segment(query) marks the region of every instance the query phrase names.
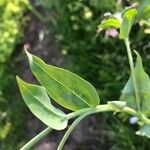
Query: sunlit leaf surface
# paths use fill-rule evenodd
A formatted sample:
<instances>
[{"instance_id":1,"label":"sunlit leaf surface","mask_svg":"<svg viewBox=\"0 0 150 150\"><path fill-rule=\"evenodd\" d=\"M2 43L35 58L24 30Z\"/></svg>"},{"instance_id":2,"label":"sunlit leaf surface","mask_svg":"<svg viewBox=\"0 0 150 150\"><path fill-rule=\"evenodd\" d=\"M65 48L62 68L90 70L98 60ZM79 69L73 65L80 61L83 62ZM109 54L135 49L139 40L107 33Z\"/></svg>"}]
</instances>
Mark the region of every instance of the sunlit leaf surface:
<instances>
[{"instance_id":1,"label":"sunlit leaf surface","mask_svg":"<svg viewBox=\"0 0 150 150\"><path fill-rule=\"evenodd\" d=\"M97 106L99 103L99 97L94 87L89 83L77 75L64 69L48 65L43 61L39 58L35 56L30 54L27 52L29 59L31 69L33 73L41 84L45 87L48 94L58 103L64 107L69 109L72 110L77 110L83 108Z\"/></svg>"}]
</instances>

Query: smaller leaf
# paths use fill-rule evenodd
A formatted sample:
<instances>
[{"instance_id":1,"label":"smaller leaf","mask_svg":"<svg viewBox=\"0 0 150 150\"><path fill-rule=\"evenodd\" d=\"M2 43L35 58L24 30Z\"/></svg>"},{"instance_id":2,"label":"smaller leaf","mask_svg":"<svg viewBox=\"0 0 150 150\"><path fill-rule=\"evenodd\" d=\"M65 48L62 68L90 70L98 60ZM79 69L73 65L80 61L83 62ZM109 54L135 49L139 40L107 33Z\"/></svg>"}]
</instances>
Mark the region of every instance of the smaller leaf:
<instances>
[{"instance_id":1,"label":"smaller leaf","mask_svg":"<svg viewBox=\"0 0 150 150\"><path fill-rule=\"evenodd\" d=\"M108 101L107 103L112 107L115 109L120 111L124 109L126 105L126 102L120 101Z\"/></svg>"},{"instance_id":2,"label":"smaller leaf","mask_svg":"<svg viewBox=\"0 0 150 150\"><path fill-rule=\"evenodd\" d=\"M26 104L32 113L44 123L48 126L52 128L57 130L61 130L65 128L67 125L68 121L65 114L63 112L56 108L52 105L44 87L36 85L29 84L25 82L18 77L17 78L17 79L20 91L21 91L21 94Z\"/></svg>"},{"instance_id":3,"label":"smaller leaf","mask_svg":"<svg viewBox=\"0 0 150 150\"><path fill-rule=\"evenodd\" d=\"M119 35L121 39L125 39L128 38L131 28L133 24L134 19L137 13L137 10L135 9L129 9L126 11L125 12L123 15L123 21L120 28L120 35Z\"/></svg>"},{"instance_id":4,"label":"smaller leaf","mask_svg":"<svg viewBox=\"0 0 150 150\"><path fill-rule=\"evenodd\" d=\"M121 23L118 19L114 18L110 18L106 20L103 20L99 26L97 27L102 30L104 29L113 28L120 28Z\"/></svg>"},{"instance_id":5,"label":"smaller leaf","mask_svg":"<svg viewBox=\"0 0 150 150\"><path fill-rule=\"evenodd\" d=\"M150 81L149 77L146 72L145 72L142 64L142 60L139 54L135 51L137 58L136 65L134 69L134 73L136 80L136 81L138 92L139 97L140 101L140 105L142 113L146 115L146 116L150 116L150 107L149 109L150 103ZM121 94L120 100L125 101L127 102L127 106L131 107L132 108L137 110L136 103L136 99L134 89L132 77L130 75L130 77L127 83L122 91L122 96Z\"/></svg>"},{"instance_id":6,"label":"smaller leaf","mask_svg":"<svg viewBox=\"0 0 150 150\"><path fill-rule=\"evenodd\" d=\"M136 132L136 134L141 136L145 136L149 138L150 138L150 125L144 125L140 130Z\"/></svg>"}]
</instances>

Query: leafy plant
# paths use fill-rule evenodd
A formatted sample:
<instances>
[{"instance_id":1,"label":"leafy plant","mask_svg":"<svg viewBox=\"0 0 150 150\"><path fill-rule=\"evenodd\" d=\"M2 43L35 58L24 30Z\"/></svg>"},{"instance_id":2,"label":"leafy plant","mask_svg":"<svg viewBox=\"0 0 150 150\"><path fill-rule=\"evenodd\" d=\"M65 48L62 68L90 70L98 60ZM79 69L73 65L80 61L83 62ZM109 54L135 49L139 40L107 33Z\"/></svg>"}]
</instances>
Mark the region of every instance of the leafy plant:
<instances>
[{"instance_id":1,"label":"leafy plant","mask_svg":"<svg viewBox=\"0 0 150 150\"><path fill-rule=\"evenodd\" d=\"M142 65L142 61L140 55L135 51L136 56L137 54L137 60L134 68L134 65L131 48L130 49L129 37L130 31L137 13L137 9L128 9L123 12L122 16L122 20L116 20L114 24L114 19L110 18L106 21L102 21L102 25L99 25L100 31L107 28L116 27L120 29L120 38L124 40L127 50L128 58L131 71L131 76L124 89L123 89L120 101L108 101L107 104L103 104L99 105L100 101L97 93L93 86L89 83L77 75L68 71L54 66L48 65L39 58L33 55L26 51L28 57L31 70L35 76L42 86L35 85L27 83L23 81L18 76L17 79L18 83L21 93L26 104L34 115L40 119L44 123L49 127L46 129L30 141L24 146L20 149L25 150L30 149L32 146L47 134L53 129L57 130L64 129L67 125L68 120L75 118L75 120L65 134L57 149L60 150L62 149L71 132L81 120L89 115L101 112L123 112L137 117L138 120L142 126L139 131L135 133L139 135L144 135L149 137L150 123L150 108L148 107L150 103L149 87L150 83L148 75L145 72ZM48 95L54 99L58 104L64 107L73 111L72 113L66 114L54 107L50 102Z\"/></svg>"},{"instance_id":2,"label":"leafy plant","mask_svg":"<svg viewBox=\"0 0 150 150\"><path fill-rule=\"evenodd\" d=\"M20 22L21 18L23 23L26 20L23 20L22 15L23 17L23 13L27 5L29 5L29 4L28 0L21 0L23 1L17 0L16 1L10 0L0 0L0 15L1 19L0 24L1 29L0 32L1 39L0 40L0 63L5 63L8 59L12 53L15 47L15 44L13 43L17 43L21 41L20 40L22 36L21 27L21 20Z\"/></svg>"},{"instance_id":3,"label":"leafy plant","mask_svg":"<svg viewBox=\"0 0 150 150\"><path fill-rule=\"evenodd\" d=\"M10 149L16 147L23 134L23 130L19 130L18 127L23 124L22 123L24 119L23 114L21 113L17 113L24 109L24 105L21 104L23 104L18 98L16 91L17 86L15 80L15 76L19 71L18 62L16 58L19 51L20 44L22 43L23 31L25 27L27 19L26 15L25 17L25 12L27 9L26 5L30 5L28 0L0 0L0 38L0 91L0 149ZM13 97L11 96L13 93ZM15 138L14 134L16 134Z\"/></svg>"}]
</instances>

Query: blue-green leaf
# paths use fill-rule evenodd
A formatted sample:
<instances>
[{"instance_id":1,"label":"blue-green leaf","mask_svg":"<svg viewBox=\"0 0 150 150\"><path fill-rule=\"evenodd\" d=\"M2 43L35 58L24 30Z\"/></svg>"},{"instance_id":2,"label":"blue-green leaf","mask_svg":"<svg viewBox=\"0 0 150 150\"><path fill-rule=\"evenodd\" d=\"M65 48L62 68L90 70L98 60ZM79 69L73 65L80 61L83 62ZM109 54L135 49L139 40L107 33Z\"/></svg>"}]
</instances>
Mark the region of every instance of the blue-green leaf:
<instances>
[{"instance_id":1,"label":"blue-green leaf","mask_svg":"<svg viewBox=\"0 0 150 150\"><path fill-rule=\"evenodd\" d=\"M132 25L135 17L137 13L137 10L135 9L128 9L128 10L124 12L123 17L123 21L120 28L120 33L119 37L122 39L124 39L128 38Z\"/></svg>"},{"instance_id":2,"label":"blue-green leaf","mask_svg":"<svg viewBox=\"0 0 150 150\"><path fill-rule=\"evenodd\" d=\"M44 123L48 126L52 128L57 130L61 130L65 128L67 125L68 121L65 114L63 112L56 108L52 105L44 87L36 85L29 84L25 82L18 77L17 78L17 79L20 91L23 98L26 104L32 113Z\"/></svg>"},{"instance_id":3,"label":"blue-green leaf","mask_svg":"<svg viewBox=\"0 0 150 150\"><path fill-rule=\"evenodd\" d=\"M100 100L99 101L99 97L94 87L89 83L77 75L68 71L64 69L48 65L43 61L39 58L35 56L30 54L27 52L31 69L33 73L41 84L45 87L48 94L58 103L64 107L74 111L75 110L76 110L88 107L93 107L98 105Z\"/></svg>"},{"instance_id":4,"label":"blue-green leaf","mask_svg":"<svg viewBox=\"0 0 150 150\"><path fill-rule=\"evenodd\" d=\"M136 134L141 136L145 136L149 138L150 138L150 125L144 125L140 130L136 132Z\"/></svg>"},{"instance_id":5,"label":"blue-green leaf","mask_svg":"<svg viewBox=\"0 0 150 150\"><path fill-rule=\"evenodd\" d=\"M143 68L142 61L140 56L136 51L137 58L136 65L134 69L135 79L136 77L136 82L138 90L138 94L140 98L140 104L141 110L144 114L149 116L150 114L150 81L149 76L145 72ZM132 77L130 77L127 83L122 91L122 96L121 94L120 100L125 101L127 102L127 106L131 107L137 110L136 104L136 100L134 90L133 84Z\"/></svg>"}]
</instances>

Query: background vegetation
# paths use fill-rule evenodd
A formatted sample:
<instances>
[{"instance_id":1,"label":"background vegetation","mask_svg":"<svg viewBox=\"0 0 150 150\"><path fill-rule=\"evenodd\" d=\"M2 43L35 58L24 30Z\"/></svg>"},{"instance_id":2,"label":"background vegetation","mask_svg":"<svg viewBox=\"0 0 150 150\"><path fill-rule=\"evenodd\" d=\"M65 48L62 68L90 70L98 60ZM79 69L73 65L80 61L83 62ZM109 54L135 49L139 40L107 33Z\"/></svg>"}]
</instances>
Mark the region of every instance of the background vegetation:
<instances>
[{"instance_id":1,"label":"background vegetation","mask_svg":"<svg viewBox=\"0 0 150 150\"><path fill-rule=\"evenodd\" d=\"M16 144L17 146L19 142L22 137L23 133L19 127L24 125L23 124L24 117L22 113L23 106L21 105L23 104L19 97L17 97L17 87L15 79L15 75L18 74L19 66L18 68L17 60L17 56L21 49L20 50L19 46L22 41L24 33L23 29L26 23L26 18L24 15L24 11L25 13L27 7L25 6L29 4L30 3L26 0L0 0L0 149L16 149Z\"/></svg>"},{"instance_id":2,"label":"background vegetation","mask_svg":"<svg viewBox=\"0 0 150 150\"><path fill-rule=\"evenodd\" d=\"M124 43L116 37L115 38L109 37L103 32L98 35L97 26L104 17L104 13L108 12L112 13L121 12L125 6L130 6L135 3L140 2L139 9L141 16L139 16L141 28L138 24L134 25L131 35L131 43L133 49L138 49L140 53L145 58L144 63L147 71L150 75L150 69L148 71L150 55L148 51L150 47L149 41L150 35L150 23L148 19L150 15L150 1L146 0L136 1L138 0L123 1L101 0L64 0L63 3L59 0L39 0L32 2L25 0L0 0L0 18L1 16L0 25L0 58L0 149L16 149L20 144L26 140L24 126L24 122L28 116L23 115L28 111L24 107L24 105L18 94L15 78L15 74L21 71L19 63L22 56L21 52L22 48L25 30L28 26L28 18L30 16L29 12L35 16L38 20L44 24L44 35L48 32L52 32L59 43L59 49L66 59L69 59L71 63L64 67L79 74L93 84L96 88L101 96L101 102L104 103L108 100L114 100L119 99L120 92L128 78L129 74L129 68ZM102 116L98 115L96 124L102 124L100 128L103 128L105 132L105 140L107 140L108 148L114 150L118 149L145 150L149 148L149 141L145 138L137 136L134 133L138 126L129 124L129 116L119 115L117 120L113 115L103 114ZM147 7L149 6L145 16L143 8ZM48 40L49 36L44 40ZM42 34L38 32L39 36ZM27 38L31 36L28 34Z\"/></svg>"}]
</instances>

